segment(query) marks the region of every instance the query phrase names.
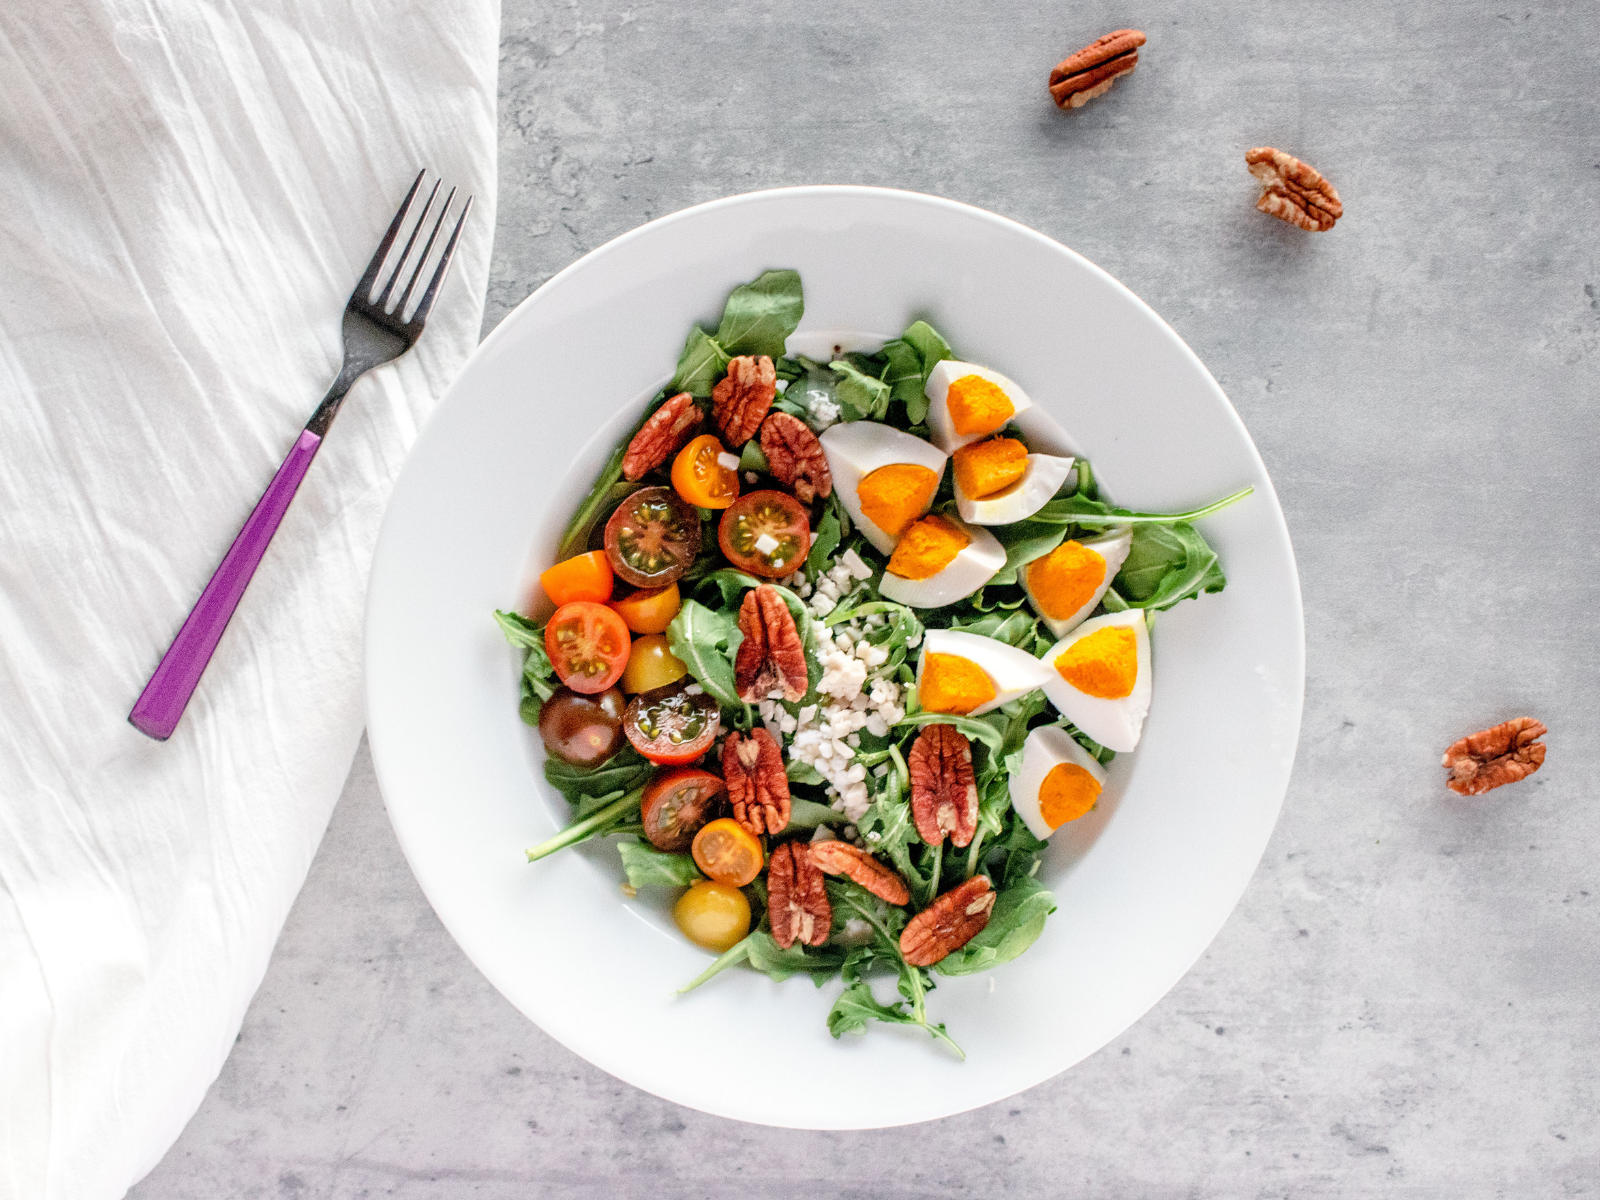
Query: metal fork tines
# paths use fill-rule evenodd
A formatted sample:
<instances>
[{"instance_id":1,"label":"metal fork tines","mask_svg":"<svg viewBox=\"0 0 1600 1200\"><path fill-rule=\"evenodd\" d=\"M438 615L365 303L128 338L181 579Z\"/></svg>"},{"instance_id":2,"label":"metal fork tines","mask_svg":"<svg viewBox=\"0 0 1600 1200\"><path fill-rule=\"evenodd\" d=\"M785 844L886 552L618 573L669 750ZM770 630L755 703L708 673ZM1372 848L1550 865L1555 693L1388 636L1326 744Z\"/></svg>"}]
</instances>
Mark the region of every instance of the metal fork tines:
<instances>
[{"instance_id":1,"label":"metal fork tines","mask_svg":"<svg viewBox=\"0 0 1600 1200\"><path fill-rule=\"evenodd\" d=\"M441 183L437 180L419 209L417 201L426 173L420 171L345 307L343 319L344 357L339 375L299 436L162 659L129 715L130 722L147 735L164 740L173 732L253 574L353 383L369 370L397 358L417 343L449 270L473 197L464 200L442 247L435 255L435 247L452 213L457 190L452 188L430 224ZM391 255L402 231L408 231L403 248L391 261ZM426 280L414 304L412 300L420 282ZM428 235L414 254L425 227Z\"/></svg>"}]
</instances>

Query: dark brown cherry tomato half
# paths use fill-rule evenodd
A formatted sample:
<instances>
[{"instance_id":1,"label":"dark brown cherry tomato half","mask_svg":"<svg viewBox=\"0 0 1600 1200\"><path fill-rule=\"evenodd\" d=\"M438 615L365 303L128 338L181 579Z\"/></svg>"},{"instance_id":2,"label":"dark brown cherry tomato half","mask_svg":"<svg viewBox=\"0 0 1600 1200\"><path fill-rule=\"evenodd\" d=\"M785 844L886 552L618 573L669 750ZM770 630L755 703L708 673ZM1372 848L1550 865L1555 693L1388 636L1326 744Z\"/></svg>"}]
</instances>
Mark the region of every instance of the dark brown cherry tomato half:
<instances>
[{"instance_id":1,"label":"dark brown cherry tomato half","mask_svg":"<svg viewBox=\"0 0 1600 1200\"><path fill-rule=\"evenodd\" d=\"M611 687L595 695L584 695L562 687L542 706L539 719L539 730L548 755L577 766L596 766L616 753L623 741L622 720L627 701L619 690Z\"/></svg>"},{"instance_id":2,"label":"dark brown cherry tomato half","mask_svg":"<svg viewBox=\"0 0 1600 1200\"><path fill-rule=\"evenodd\" d=\"M589 601L575 601L560 607L545 626L545 647L555 672L564 685L576 692L591 694L604 692L620 679L631 653L631 639L626 625L620 615L606 605Z\"/></svg>"},{"instance_id":3,"label":"dark brown cherry tomato half","mask_svg":"<svg viewBox=\"0 0 1600 1200\"><path fill-rule=\"evenodd\" d=\"M676 765L692 762L709 750L720 727L720 712L715 702L703 693L691 694L681 687L669 687L637 696L627 706L623 723L625 735L640 754L657 764Z\"/></svg>"},{"instance_id":4,"label":"dark brown cherry tomato half","mask_svg":"<svg viewBox=\"0 0 1600 1200\"><path fill-rule=\"evenodd\" d=\"M668 487L644 488L625 497L605 525L605 552L615 574L634 586L649 588L661 588L683 576L699 552L701 541L701 523L697 511Z\"/></svg>"},{"instance_id":5,"label":"dark brown cherry tomato half","mask_svg":"<svg viewBox=\"0 0 1600 1200\"><path fill-rule=\"evenodd\" d=\"M725 791L725 782L713 773L693 767L676 767L658 774L645 789L641 806L641 819L646 836L657 849L668 852L682 852L690 848L695 834L708 819L713 808Z\"/></svg>"},{"instance_id":6,"label":"dark brown cherry tomato half","mask_svg":"<svg viewBox=\"0 0 1600 1200\"><path fill-rule=\"evenodd\" d=\"M809 519L805 509L793 496L774 490L762 490L743 496L726 509L719 523L718 540L723 553L734 566L751 574L768 578L780 578L790 574L803 565L810 549Z\"/></svg>"}]
</instances>

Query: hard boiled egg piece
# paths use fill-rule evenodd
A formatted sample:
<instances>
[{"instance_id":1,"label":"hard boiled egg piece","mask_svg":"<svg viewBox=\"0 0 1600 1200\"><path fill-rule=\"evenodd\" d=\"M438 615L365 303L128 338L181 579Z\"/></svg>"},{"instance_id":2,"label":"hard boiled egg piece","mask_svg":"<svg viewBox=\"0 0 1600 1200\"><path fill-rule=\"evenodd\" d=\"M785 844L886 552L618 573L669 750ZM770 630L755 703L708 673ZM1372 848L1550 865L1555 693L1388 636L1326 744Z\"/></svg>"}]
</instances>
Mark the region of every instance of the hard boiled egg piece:
<instances>
[{"instance_id":1,"label":"hard boiled egg piece","mask_svg":"<svg viewBox=\"0 0 1600 1200\"><path fill-rule=\"evenodd\" d=\"M1083 622L1049 650L1043 661L1048 668L1044 691L1059 712L1093 740L1120 753L1136 748L1150 704L1151 690L1150 650L1144 611L1136 609L1102 615Z\"/></svg>"},{"instance_id":2,"label":"hard boiled egg piece","mask_svg":"<svg viewBox=\"0 0 1600 1200\"><path fill-rule=\"evenodd\" d=\"M1054 497L1073 469L1074 459L1029 453L1027 447L1017 439L999 437L973 442L959 448L953 454L956 499L961 518L976 525L1007 525L1033 515Z\"/></svg>"},{"instance_id":3,"label":"hard boiled egg piece","mask_svg":"<svg viewBox=\"0 0 1600 1200\"><path fill-rule=\"evenodd\" d=\"M902 535L891 556L879 587L881 597L917 608L936 608L965 598L989 581L1006 562L1006 551L991 533L944 515L928 514L913 522Z\"/></svg>"},{"instance_id":4,"label":"hard boiled egg piece","mask_svg":"<svg viewBox=\"0 0 1600 1200\"><path fill-rule=\"evenodd\" d=\"M925 393L930 402L927 422L935 444L948 452L999 431L1019 413L1032 407L1032 402L1020 387L1003 375L975 364L946 359L935 366L925 384Z\"/></svg>"},{"instance_id":5,"label":"hard boiled egg piece","mask_svg":"<svg viewBox=\"0 0 1600 1200\"><path fill-rule=\"evenodd\" d=\"M949 630L926 630L917 672L918 700L925 711L978 716L1048 683L1052 673L1045 663L1022 650L986 636Z\"/></svg>"},{"instance_id":6,"label":"hard boiled egg piece","mask_svg":"<svg viewBox=\"0 0 1600 1200\"><path fill-rule=\"evenodd\" d=\"M1105 768L1063 728L1046 726L1032 730L1025 739L1021 769L1010 777L1009 789L1012 806L1036 838L1047 839L1061 826L1084 815L1093 809L1106 781Z\"/></svg>"},{"instance_id":7,"label":"hard boiled egg piece","mask_svg":"<svg viewBox=\"0 0 1600 1200\"><path fill-rule=\"evenodd\" d=\"M1024 565L1019 572L1019 579L1033 608L1056 638L1062 637L1086 618L1099 603L1128 555L1131 544L1131 528L1080 541L1067 540L1048 553Z\"/></svg>"},{"instance_id":8,"label":"hard boiled egg piece","mask_svg":"<svg viewBox=\"0 0 1600 1200\"><path fill-rule=\"evenodd\" d=\"M904 530L928 510L937 491L947 455L927 441L878 422L863 420L834 425L819 436L835 488L852 519L872 545L883 554L891 553Z\"/></svg>"}]
</instances>

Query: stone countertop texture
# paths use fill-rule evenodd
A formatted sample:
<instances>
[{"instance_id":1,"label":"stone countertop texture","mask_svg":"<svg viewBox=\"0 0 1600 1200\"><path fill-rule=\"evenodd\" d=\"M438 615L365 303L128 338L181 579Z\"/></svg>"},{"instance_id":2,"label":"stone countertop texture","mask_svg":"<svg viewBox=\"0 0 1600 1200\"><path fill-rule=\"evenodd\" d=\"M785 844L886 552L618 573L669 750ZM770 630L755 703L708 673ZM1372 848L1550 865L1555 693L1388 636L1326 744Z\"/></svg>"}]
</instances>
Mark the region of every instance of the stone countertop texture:
<instances>
[{"instance_id":1,"label":"stone countertop texture","mask_svg":"<svg viewBox=\"0 0 1600 1200\"><path fill-rule=\"evenodd\" d=\"M364 748L232 1057L180 1142L132 1195L139 1200L374 1197L908 1198L917 1197L1564 1197L1600 1195L1596 994L1600 994L1600 751L1599 521L1600 373L1600 15L1592 4L1148 0L1144 5L838 1L505 0L500 84L501 204L486 330L554 272L643 221L726 194L807 182L867 183L940 194L1000 212L1062 241L1125 282L1185 338L1231 396L1276 480L1298 556L1306 607L1308 674L1302 742L1280 823L1244 900L1205 956L1151 1013L1079 1067L1008 1101L932 1124L867 1133L789 1132L715 1119L635 1091L557 1046L489 987L434 918L395 845ZM1468 801L1446 791L1438 758L1458 735L1525 712L1548 723L1549 764L1529 782ZM1301 156L1334 181L1348 212L1331 233L1308 235L1257 213L1243 151L1265 143ZM1057 113L1044 89L1055 61L1122 25L1149 33L1138 71L1079 112Z\"/></svg>"}]
</instances>

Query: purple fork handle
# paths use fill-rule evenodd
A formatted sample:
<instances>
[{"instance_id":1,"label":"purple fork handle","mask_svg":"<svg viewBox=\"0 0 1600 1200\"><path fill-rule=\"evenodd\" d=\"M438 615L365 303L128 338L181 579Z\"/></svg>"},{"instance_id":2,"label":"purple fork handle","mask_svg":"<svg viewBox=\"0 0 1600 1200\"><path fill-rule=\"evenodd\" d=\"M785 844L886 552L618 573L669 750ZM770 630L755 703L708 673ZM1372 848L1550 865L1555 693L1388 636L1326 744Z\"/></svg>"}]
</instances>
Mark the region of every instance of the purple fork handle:
<instances>
[{"instance_id":1,"label":"purple fork handle","mask_svg":"<svg viewBox=\"0 0 1600 1200\"><path fill-rule=\"evenodd\" d=\"M305 429L295 443L185 621L130 713L129 721L142 732L157 740L166 740L175 729L223 633L323 440L315 433Z\"/></svg>"}]
</instances>

